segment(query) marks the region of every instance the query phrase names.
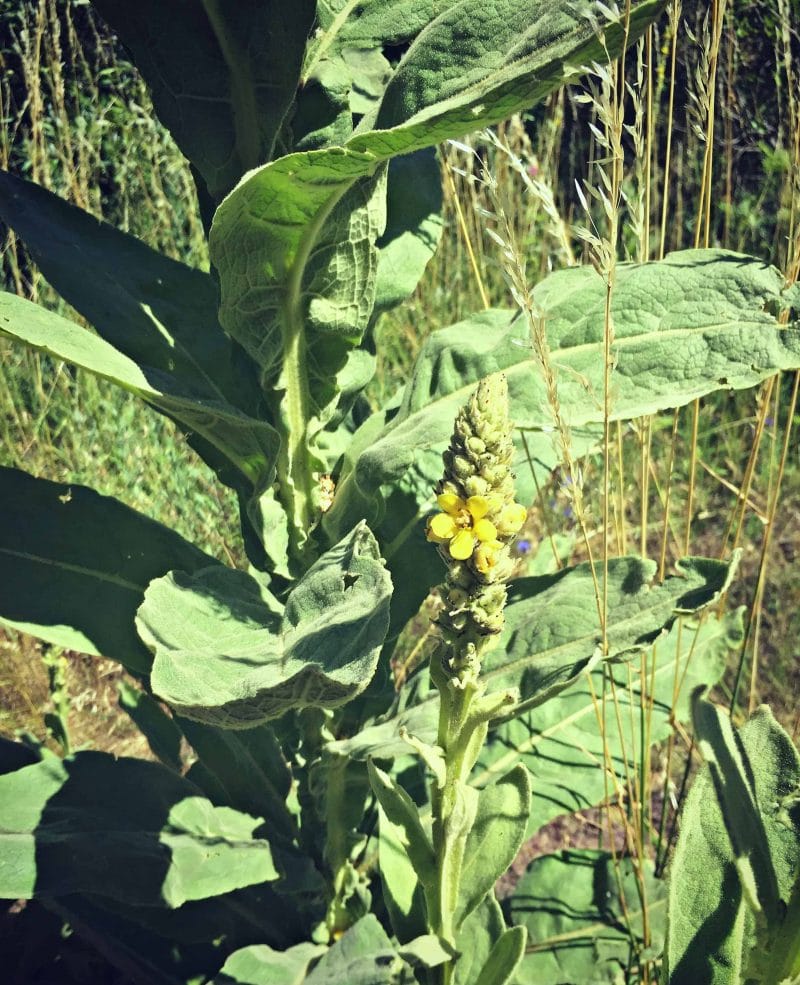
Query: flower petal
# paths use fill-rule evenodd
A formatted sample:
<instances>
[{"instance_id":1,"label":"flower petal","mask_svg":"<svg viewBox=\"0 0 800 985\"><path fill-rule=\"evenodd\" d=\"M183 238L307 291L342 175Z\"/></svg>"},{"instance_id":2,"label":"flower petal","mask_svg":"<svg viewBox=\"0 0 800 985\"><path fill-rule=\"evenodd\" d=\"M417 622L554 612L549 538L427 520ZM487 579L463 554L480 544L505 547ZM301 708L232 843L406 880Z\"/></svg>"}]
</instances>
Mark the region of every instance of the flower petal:
<instances>
[{"instance_id":1,"label":"flower petal","mask_svg":"<svg viewBox=\"0 0 800 985\"><path fill-rule=\"evenodd\" d=\"M482 519L489 511L490 505L489 501L485 496L477 495L469 496L465 506L475 521Z\"/></svg>"},{"instance_id":2,"label":"flower petal","mask_svg":"<svg viewBox=\"0 0 800 985\"><path fill-rule=\"evenodd\" d=\"M450 540L449 552L452 557L457 560L466 560L471 556L474 546L474 539L471 531L462 529Z\"/></svg>"},{"instance_id":3,"label":"flower petal","mask_svg":"<svg viewBox=\"0 0 800 985\"><path fill-rule=\"evenodd\" d=\"M453 493L446 492L437 496L437 504L445 513L452 516L456 514L465 507L464 501L457 495Z\"/></svg>"},{"instance_id":4,"label":"flower petal","mask_svg":"<svg viewBox=\"0 0 800 985\"><path fill-rule=\"evenodd\" d=\"M456 536L459 530L454 518L446 513L437 513L429 520L428 531L432 536L441 541L447 541Z\"/></svg>"},{"instance_id":5,"label":"flower petal","mask_svg":"<svg viewBox=\"0 0 800 985\"><path fill-rule=\"evenodd\" d=\"M475 524L472 531L475 537L481 542L494 541L497 536L497 530L494 524L487 519L479 519Z\"/></svg>"}]
</instances>

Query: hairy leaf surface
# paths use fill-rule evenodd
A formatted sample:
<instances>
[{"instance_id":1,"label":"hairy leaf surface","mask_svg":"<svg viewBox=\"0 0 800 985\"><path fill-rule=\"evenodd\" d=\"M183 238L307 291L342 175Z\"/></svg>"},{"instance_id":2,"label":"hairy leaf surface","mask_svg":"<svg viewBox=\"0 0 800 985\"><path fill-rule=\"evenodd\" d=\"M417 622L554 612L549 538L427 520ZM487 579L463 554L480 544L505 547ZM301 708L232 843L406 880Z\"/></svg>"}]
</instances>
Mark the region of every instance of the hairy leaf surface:
<instances>
[{"instance_id":1,"label":"hairy leaf surface","mask_svg":"<svg viewBox=\"0 0 800 985\"><path fill-rule=\"evenodd\" d=\"M340 985L346 981L349 985L392 985L396 981L395 974L400 963L393 945L374 914L367 914L351 927L322 957L306 980L306 985Z\"/></svg>"},{"instance_id":2,"label":"hairy leaf surface","mask_svg":"<svg viewBox=\"0 0 800 985\"><path fill-rule=\"evenodd\" d=\"M491 731L471 781L481 787L521 760L531 773L532 799L529 833L533 833L556 816L593 806L603 800L608 788L602 767L608 750L611 764L619 776L624 776L625 764L634 762L640 751L641 731L640 698L642 660L620 665L608 664L605 673L615 682L603 684L603 667L584 677L551 700ZM671 713L679 720L688 718L689 695L694 685L715 683L722 674L728 654L741 640L741 616L733 615L718 619L708 615L697 625L683 619L642 658L654 690L647 693L652 705L649 733L652 743L667 737L671 728ZM601 729L597 713L605 717Z\"/></svg>"},{"instance_id":3,"label":"hairy leaf surface","mask_svg":"<svg viewBox=\"0 0 800 985\"><path fill-rule=\"evenodd\" d=\"M730 726L715 724L711 710L703 709L697 719L702 742L710 753L711 763L696 777L683 811L679 840L670 869L669 917L662 980L666 985L732 985L747 981L787 982L800 972L796 949L800 924L800 759L792 741L764 706L734 735Z\"/></svg>"},{"instance_id":4,"label":"hairy leaf surface","mask_svg":"<svg viewBox=\"0 0 800 985\"><path fill-rule=\"evenodd\" d=\"M518 579L510 584L506 624L498 647L487 655L483 675L493 691L512 686L520 688L524 720L535 721L535 708L557 698L566 689L585 679L584 673L600 664L598 616L595 592L589 568L582 564L553 575ZM656 638L667 631L680 612L695 611L713 602L727 585L735 566L708 559L690 558L678 563L679 576L668 577L662 585L652 585L655 563L634 557L609 560L608 660L614 662L631 658L637 652L648 650ZM341 754L361 759L368 756L391 758L405 754L409 749L400 736L401 728L429 743L436 740L436 700L430 698L331 746ZM512 753L506 760L505 771L511 768L515 761ZM712 674L720 668L715 654ZM550 722L552 713L545 710L545 719ZM569 693L558 700L569 701ZM511 718L521 713L512 709ZM597 728L594 721L585 727ZM692 639L694 630L686 631Z\"/></svg>"},{"instance_id":5,"label":"hairy leaf surface","mask_svg":"<svg viewBox=\"0 0 800 985\"><path fill-rule=\"evenodd\" d=\"M137 617L138 630L155 655L152 677L153 691L185 717L226 728L249 728L293 709L311 706L336 707L355 697L371 681L386 631L391 584L370 531L362 525L315 563L290 594L284 609L254 577L222 566L190 575L178 571L151 583Z\"/></svg>"},{"instance_id":6,"label":"hairy leaf surface","mask_svg":"<svg viewBox=\"0 0 800 985\"><path fill-rule=\"evenodd\" d=\"M131 4L121 0L93 0L94 5L129 49L151 92L155 108L177 143L202 176L212 199L218 202L247 171L270 160L279 130L294 99L307 39L314 21L315 5L311 0L287 3L240 0L234 7L216 0L194 0L177 5L148 0Z\"/></svg>"},{"instance_id":7,"label":"hairy leaf surface","mask_svg":"<svg viewBox=\"0 0 800 985\"><path fill-rule=\"evenodd\" d=\"M211 257L220 274L222 324L258 362L264 383L280 410L275 419L283 421L285 458L279 466L280 481L291 491L290 537L302 548L313 499L309 450L317 418L324 417L330 376L316 374L312 359L320 348L341 365L348 348L358 344L365 327L361 305L371 308L374 297L375 241L383 223L370 185L386 161L499 120L538 101L565 79L567 62L578 64L603 52L593 25L564 0L531 9L530 3L507 0L487 7L481 0L464 0L455 8L447 10L423 31L390 81L377 115L376 130L355 134L344 146L288 155L251 173L223 202L215 216L210 239ZM633 7L630 40L660 11L660 0L644 0ZM624 33L619 21L606 28L606 45L614 53L622 46ZM332 251L332 230L349 225L349 240ZM340 266L340 249L350 249L348 268ZM320 256L326 269L325 278L315 279Z\"/></svg>"},{"instance_id":8,"label":"hairy leaf surface","mask_svg":"<svg viewBox=\"0 0 800 985\"><path fill-rule=\"evenodd\" d=\"M321 946L305 942L296 945L284 951L277 951L265 945L253 945L240 949L229 956L222 968L211 980L210 985L301 985L305 982L309 967L326 949Z\"/></svg>"},{"instance_id":9,"label":"hairy leaf surface","mask_svg":"<svg viewBox=\"0 0 800 985\"><path fill-rule=\"evenodd\" d=\"M585 985L614 985L631 962L644 937L641 883L629 859L615 860L607 851L567 850L538 858L530 864L508 902L510 918L514 924L527 927L529 944L515 980L518 985L562 985L567 982ZM649 862L644 878L644 890L652 936L649 944L656 952L662 943L665 911L665 887L654 879Z\"/></svg>"},{"instance_id":10,"label":"hairy leaf surface","mask_svg":"<svg viewBox=\"0 0 800 985\"><path fill-rule=\"evenodd\" d=\"M261 489L273 477L279 441L275 430L264 422L250 417L216 393L205 388L180 382L168 372L138 364L101 338L58 315L12 294L0 292L0 333L25 342L33 348L72 363L135 394L176 420L187 430L199 436L237 471L251 488Z\"/></svg>"},{"instance_id":11,"label":"hairy leaf surface","mask_svg":"<svg viewBox=\"0 0 800 985\"><path fill-rule=\"evenodd\" d=\"M513 715L548 701L578 679L585 670L599 663L602 638L595 587L589 563L584 563L552 575L517 579L510 586L503 645L488 655L483 676L491 682L492 689L519 687L521 700ZM730 564L705 558L687 558L677 563L677 575L667 577L662 584L655 582L656 562L636 557L609 559L607 596L608 612L607 638L609 658L616 661L648 648L657 637L666 633L680 614L695 612L716 601L729 585L738 563ZM602 572L596 573L602 593Z\"/></svg>"},{"instance_id":12,"label":"hairy leaf surface","mask_svg":"<svg viewBox=\"0 0 800 985\"><path fill-rule=\"evenodd\" d=\"M800 367L800 327L780 324L778 315L788 302L780 272L755 258L717 250L688 250L645 264L620 264L613 297L614 330L611 419L627 419L678 406L717 389L750 387L777 371ZM423 343L399 409L383 424L378 416L366 420L345 455L334 505L323 521L332 536L362 515L380 515L380 486L396 482L430 450L441 452L449 439L454 418L479 379L493 372L504 370L508 379L512 421L525 432L531 456L551 469L560 458L553 446L554 419L534 351L514 343L525 340L526 328L507 311L491 310L434 333ZM602 278L590 267L556 271L535 288L534 294L544 316L563 420L580 440L580 429L603 421L603 346L605 287ZM517 470L525 475L524 456Z\"/></svg>"},{"instance_id":13,"label":"hairy leaf surface","mask_svg":"<svg viewBox=\"0 0 800 985\"><path fill-rule=\"evenodd\" d=\"M467 838L462 869L459 905L456 920L458 926L491 893L496 882L507 871L517 854L526 834L531 797L530 779L524 766L518 765L497 781L480 791L476 816Z\"/></svg>"}]
</instances>

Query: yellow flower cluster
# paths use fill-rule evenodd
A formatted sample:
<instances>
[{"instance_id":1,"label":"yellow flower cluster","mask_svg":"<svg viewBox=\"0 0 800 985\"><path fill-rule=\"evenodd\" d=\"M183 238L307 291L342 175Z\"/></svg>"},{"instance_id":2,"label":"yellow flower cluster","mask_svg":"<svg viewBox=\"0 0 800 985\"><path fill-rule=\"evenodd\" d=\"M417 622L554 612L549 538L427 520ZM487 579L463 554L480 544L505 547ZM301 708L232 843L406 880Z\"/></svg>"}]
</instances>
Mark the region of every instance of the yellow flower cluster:
<instances>
[{"instance_id":1,"label":"yellow flower cluster","mask_svg":"<svg viewBox=\"0 0 800 985\"><path fill-rule=\"evenodd\" d=\"M504 505L497 497L474 495L464 499L455 493L446 491L437 496L437 503L442 512L435 514L428 522L427 539L441 545L447 544L449 556L456 560L465 561L471 558L476 570L482 574L487 574L496 564L505 542L516 534L524 523L527 513L525 507L515 502Z\"/></svg>"}]
</instances>

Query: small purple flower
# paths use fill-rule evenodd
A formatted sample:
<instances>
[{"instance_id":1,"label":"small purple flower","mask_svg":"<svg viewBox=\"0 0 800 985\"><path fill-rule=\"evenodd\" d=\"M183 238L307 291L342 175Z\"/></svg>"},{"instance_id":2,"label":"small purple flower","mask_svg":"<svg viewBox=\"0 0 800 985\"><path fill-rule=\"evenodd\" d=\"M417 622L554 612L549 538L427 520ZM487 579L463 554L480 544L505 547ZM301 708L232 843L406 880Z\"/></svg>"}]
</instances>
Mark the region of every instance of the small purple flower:
<instances>
[{"instance_id":1,"label":"small purple flower","mask_svg":"<svg viewBox=\"0 0 800 985\"><path fill-rule=\"evenodd\" d=\"M529 553L532 547L531 540L523 538L516 541L516 547L517 553L521 555L525 555Z\"/></svg>"}]
</instances>

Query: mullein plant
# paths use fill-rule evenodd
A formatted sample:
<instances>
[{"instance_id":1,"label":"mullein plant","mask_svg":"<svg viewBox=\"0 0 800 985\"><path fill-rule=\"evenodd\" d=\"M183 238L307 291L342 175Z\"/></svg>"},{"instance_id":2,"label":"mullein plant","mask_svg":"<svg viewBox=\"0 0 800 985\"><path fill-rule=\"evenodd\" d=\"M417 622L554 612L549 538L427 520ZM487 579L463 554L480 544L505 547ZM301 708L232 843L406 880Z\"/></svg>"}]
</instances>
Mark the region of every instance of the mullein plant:
<instances>
[{"instance_id":1,"label":"mullein plant","mask_svg":"<svg viewBox=\"0 0 800 985\"><path fill-rule=\"evenodd\" d=\"M458 931L471 910L493 891L493 882L503 871L481 876L484 893L461 883L468 840L478 818L481 793L467 783L483 746L491 720L507 714L520 697L516 687L488 693L480 672L483 657L499 641L507 598L506 583L515 569L509 546L527 518L527 509L515 501L512 432L506 376L499 373L482 380L458 415L448 449L444 453L444 475L436 487L438 511L427 520L427 539L437 545L448 571L441 591L444 607L438 619L441 641L431 657L430 676L440 696L437 741L434 747L405 734L405 738L418 751L433 774L430 839L408 795L372 764L370 768L374 789L388 818L401 825L410 844L409 856L424 891L428 927L458 958ZM523 927L509 929L498 942L486 966L504 964L509 972L522 958L526 934ZM529 777L524 767L516 767L511 799L527 805L530 798ZM454 967L452 959L439 969L442 983L451 983ZM512 836L513 845L507 846L510 862L520 845Z\"/></svg>"}]
</instances>

